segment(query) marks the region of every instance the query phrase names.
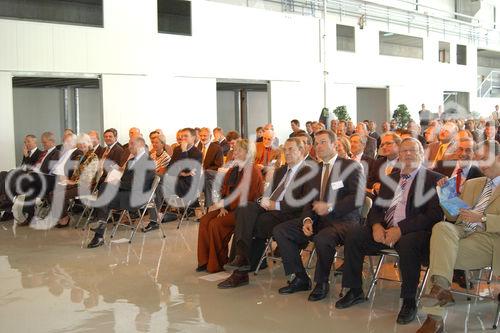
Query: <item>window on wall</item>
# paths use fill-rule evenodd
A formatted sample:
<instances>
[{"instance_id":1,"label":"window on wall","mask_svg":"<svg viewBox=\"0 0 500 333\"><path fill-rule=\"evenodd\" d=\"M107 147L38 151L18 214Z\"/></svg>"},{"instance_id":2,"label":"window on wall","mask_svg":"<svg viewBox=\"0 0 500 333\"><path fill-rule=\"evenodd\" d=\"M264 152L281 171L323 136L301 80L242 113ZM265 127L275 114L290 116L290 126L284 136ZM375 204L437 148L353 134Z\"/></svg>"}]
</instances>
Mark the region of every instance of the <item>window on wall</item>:
<instances>
[{"instance_id":1,"label":"window on wall","mask_svg":"<svg viewBox=\"0 0 500 333\"><path fill-rule=\"evenodd\" d=\"M350 26L342 25L337 24L336 28L337 48L338 51L342 51L355 52L355 31L354 27Z\"/></svg>"},{"instance_id":2,"label":"window on wall","mask_svg":"<svg viewBox=\"0 0 500 333\"><path fill-rule=\"evenodd\" d=\"M441 42L440 40L439 45L439 62L444 63L450 63L450 43L446 42Z\"/></svg>"},{"instance_id":3,"label":"window on wall","mask_svg":"<svg viewBox=\"0 0 500 333\"><path fill-rule=\"evenodd\" d=\"M158 32L163 33L185 35L192 35L191 10L191 2L183 0L158 0Z\"/></svg>"},{"instance_id":4,"label":"window on wall","mask_svg":"<svg viewBox=\"0 0 500 333\"><path fill-rule=\"evenodd\" d=\"M103 27L103 0L0 0L0 17L12 19L17 19L38 21L56 23L70 24L90 26Z\"/></svg>"},{"instance_id":5,"label":"window on wall","mask_svg":"<svg viewBox=\"0 0 500 333\"><path fill-rule=\"evenodd\" d=\"M423 59L423 40L422 38L398 34L390 32L379 31L379 51L380 55L384 55L410 58Z\"/></svg>"},{"instance_id":6,"label":"window on wall","mask_svg":"<svg viewBox=\"0 0 500 333\"><path fill-rule=\"evenodd\" d=\"M467 65L467 47L464 45L457 44L457 64L462 65Z\"/></svg>"}]
</instances>

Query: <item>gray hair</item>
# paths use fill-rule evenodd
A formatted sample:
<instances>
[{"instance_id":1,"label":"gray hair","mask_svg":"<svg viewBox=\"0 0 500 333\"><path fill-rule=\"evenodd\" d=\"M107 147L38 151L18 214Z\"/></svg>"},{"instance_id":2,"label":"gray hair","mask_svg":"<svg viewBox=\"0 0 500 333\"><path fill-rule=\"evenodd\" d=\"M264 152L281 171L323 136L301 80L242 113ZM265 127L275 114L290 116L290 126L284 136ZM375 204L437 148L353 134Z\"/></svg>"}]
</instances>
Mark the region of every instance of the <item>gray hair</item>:
<instances>
[{"instance_id":1,"label":"gray hair","mask_svg":"<svg viewBox=\"0 0 500 333\"><path fill-rule=\"evenodd\" d=\"M78 135L76 139L76 144L81 144L85 145L89 148L93 148L93 147L90 136L89 135L85 133L82 133Z\"/></svg>"}]
</instances>

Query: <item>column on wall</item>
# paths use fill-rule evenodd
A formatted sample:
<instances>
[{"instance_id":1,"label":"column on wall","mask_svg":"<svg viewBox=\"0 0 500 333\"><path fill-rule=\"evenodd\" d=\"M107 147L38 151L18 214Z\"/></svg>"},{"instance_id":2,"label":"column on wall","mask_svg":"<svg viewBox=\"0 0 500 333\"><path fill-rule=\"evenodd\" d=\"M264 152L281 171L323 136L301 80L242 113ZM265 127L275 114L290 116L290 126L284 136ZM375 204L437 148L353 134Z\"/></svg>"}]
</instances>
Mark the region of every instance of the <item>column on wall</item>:
<instances>
[{"instance_id":1,"label":"column on wall","mask_svg":"<svg viewBox=\"0 0 500 333\"><path fill-rule=\"evenodd\" d=\"M0 123L0 131L2 134L0 137L0 145L2 148L2 157L0 160L0 170L8 170L16 166L15 155L15 147L13 143L15 142L14 131L13 97L12 82L12 77L10 73L4 73L0 72L0 119L2 119Z\"/></svg>"}]
</instances>

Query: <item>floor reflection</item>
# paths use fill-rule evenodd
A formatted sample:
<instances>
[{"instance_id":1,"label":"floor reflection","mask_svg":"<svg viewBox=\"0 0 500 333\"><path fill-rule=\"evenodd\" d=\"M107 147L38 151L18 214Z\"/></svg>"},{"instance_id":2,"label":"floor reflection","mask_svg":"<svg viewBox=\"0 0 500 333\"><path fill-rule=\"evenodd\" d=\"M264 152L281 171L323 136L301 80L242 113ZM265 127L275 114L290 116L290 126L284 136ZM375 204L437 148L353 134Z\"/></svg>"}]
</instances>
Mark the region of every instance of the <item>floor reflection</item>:
<instances>
[{"instance_id":1,"label":"floor reflection","mask_svg":"<svg viewBox=\"0 0 500 333\"><path fill-rule=\"evenodd\" d=\"M349 332L414 332L425 318L423 314L418 315L420 320L406 326L396 326L395 320L399 306L399 284L392 282L380 281L373 300L339 312L333 307L340 291L340 279L336 280L328 300L317 303L307 302L307 292L288 296L278 295L277 290L286 283L281 265L277 264L253 277L249 286L233 290L218 290L216 283L199 279L204 273L195 273L197 224L191 221L179 230L175 230L175 223L166 225L167 237L164 241L156 234L138 235L132 244L111 242L98 249L88 250L81 247L89 236L86 232L72 229L59 229L47 231L40 231L18 227L14 236L10 223L3 223L0 232L0 332L245 332L307 332L308 330ZM460 303L449 312L447 323L447 332L463 331L465 323L469 331L490 331L496 307L489 299L466 302L464 297L457 297ZM389 262L384 268L384 274L395 277L394 267ZM480 291L489 294L488 286L482 285ZM497 293L499 288L493 284L490 292ZM116 238L127 236L125 231Z\"/></svg>"}]
</instances>

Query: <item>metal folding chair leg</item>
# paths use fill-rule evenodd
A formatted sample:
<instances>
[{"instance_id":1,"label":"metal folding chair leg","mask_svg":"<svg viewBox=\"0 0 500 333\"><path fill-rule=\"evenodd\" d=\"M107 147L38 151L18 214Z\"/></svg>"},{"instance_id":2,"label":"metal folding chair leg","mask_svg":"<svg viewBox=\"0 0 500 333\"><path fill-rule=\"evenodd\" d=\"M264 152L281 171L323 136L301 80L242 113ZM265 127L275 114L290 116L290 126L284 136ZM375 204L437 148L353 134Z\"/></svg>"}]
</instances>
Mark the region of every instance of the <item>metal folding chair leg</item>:
<instances>
[{"instance_id":1,"label":"metal folding chair leg","mask_svg":"<svg viewBox=\"0 0 500 333\"><path fill-rule=\"evenodd\" d=\"M419 302L422 297L425 290L426 285L429 277L429 267L427 267L426 266L423 280L419 288L417 298L417 303Z\"/></svg>"},{"instance_id":2,"label":"metal folding chair leg","mask_svg":"<svg viewBox=\"0 0 500 333\"><path fill-rule=\"evenodd\" d=\"M111 217L113 221L113 228L110 238L114 238L115 235L119 226L121 225L124 217L127 216L128 220L129 223L132 224L128 211L124 210L122 212L121 210L120 216L117 222L114 220L113 211L110 212L110 216L109 215L108 218Z\"/></svg>"},{"instance_id":3,"label":"metal folding chair leg","mask_svg":"<svg viewBox=\"0 0 500 333\"><path fill-rule=\"evenodd\" d=\"M272 245L273 239L272 237L267 240L266 245L258 264L255 271L254 270L254 275L257 275L264 260L267 260L268 254L268 253L272 251Z\"/></svg>"},{"instance_id":4,"label":"metal folding chair leg","mask_svg":"<svg viewBox=\"0 0 500 333\"><path fill-rule=\"evenodd\" d=\"M366 297L367 301L371 296L378 281L378 277L382 266L385 259L385 255L381 255L378 263L376 268L367 294Z\"/></svg>"},{"instance_id":5,"label":"metal folding chair leg","mask_svg":"<svg viewBox=\"0 0 500 333\"><path fill-rule=\"evenodd\" d=\"M500 321L500 292L497 297L498 304L497 309L496 317L494 322L493 329L497 329L498 326Z\"/></svg>"},{"instance_id":6,"label":"metal folding chair leg","mask_svg":"<svg viewBox=\"0 0 500 333\"><path fill-rule=\"evenodd\" d=\"M316 255L316 248L314 247L311 251L306 265L306 269L311 269L313 268L312 265L313 260L315 255Z\"/></svg>"},{"instance_id":7,"label":"metal folding chair leg","mask_svg":"<svg viewBox=\"0 0 500 333\"><path fill-rule=\"evenodd\" d=\"M144 228L144 224L143 223L144 217L146 213L147 209L144 209L142 214L139 215L141 216L139 221L135 227L132 227L132 231L129 239L129 243L131 243L138 229L142 229L141 230ZM140 214L140 211L139 212Z\"/></svg>"},{"instance_id":8,"label":"metal folding chair leg","mask_svg":"<svg viewBox=\"0 0 500 333\"><path fill-rule=\"evenodd\" d=\"M184 210L180 220L179 221L177 227L177 229L180 229L180 227L182 224L184 220L187 216L189 209L190 204L191 206L191 201L190 201L185 205L184 206Z\"/></svg>"}]
</instances>

